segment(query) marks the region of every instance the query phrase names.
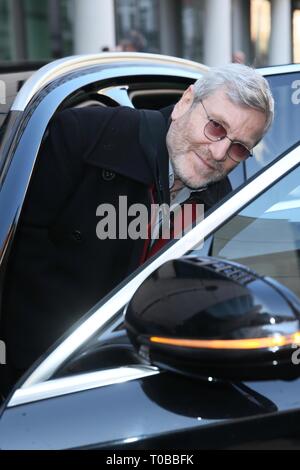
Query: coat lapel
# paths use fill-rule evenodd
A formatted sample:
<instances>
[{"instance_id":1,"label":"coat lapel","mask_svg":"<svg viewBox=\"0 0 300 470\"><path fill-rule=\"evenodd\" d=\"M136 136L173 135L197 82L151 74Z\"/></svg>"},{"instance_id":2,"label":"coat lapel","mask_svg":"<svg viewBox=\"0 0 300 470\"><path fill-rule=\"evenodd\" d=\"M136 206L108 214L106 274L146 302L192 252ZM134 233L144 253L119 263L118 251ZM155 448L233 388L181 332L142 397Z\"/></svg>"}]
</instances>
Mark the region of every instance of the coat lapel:
<instances>
[{"instance_id":1,"label":"coat lapel","mask_svg":"<svg viewBox=\"0 0 300 470\"><path fill-rule=\"evenodd\" d=\"M85 153L84 158L85 162L96 167L109 170L144 184L148 186L152 184L154 177L140 145L139 138L139 133L140 111L130 108L122 107L112 108L108 111L104 109L110 114L110 118L104 123L101 122L99 126L99 132Z\"/></svg>"},{"instance_id":2,"label":"coat lapel","mask_svg":"<svg viewBox=\"0 0 300 470\"><path fill-rule=\"evenodd\" d=\"M167 129L166 122L162 114L158 111L142 110L141 113L139 136L140 144L143 150L154 177L159 203L170 203L169 184L169 158L166 143L166 137Z\"/></svg>"}]
</instances>

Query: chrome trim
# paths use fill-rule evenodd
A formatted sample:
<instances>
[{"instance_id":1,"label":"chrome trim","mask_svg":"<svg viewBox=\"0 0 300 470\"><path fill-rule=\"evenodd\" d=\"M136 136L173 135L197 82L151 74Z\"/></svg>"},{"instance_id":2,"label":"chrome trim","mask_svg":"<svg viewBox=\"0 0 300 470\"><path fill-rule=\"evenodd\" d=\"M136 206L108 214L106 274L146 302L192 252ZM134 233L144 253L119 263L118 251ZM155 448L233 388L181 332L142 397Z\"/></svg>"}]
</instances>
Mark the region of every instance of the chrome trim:
<instances>
[{"instance_id":1,"label":"chrome trim","mask_svg":"<svg viewBox=\"0 0 300 470\"><path fill-rule=\"evenodd\" d=\"M268 67L259 68L257 69L261 74L265 76L281 74L295 72L300 72L300 64L289 64L287 65L279 65Z\"/></svg>"},{"instance_id":2,"label":"chrome trim","mask_svg":"<svg viewBox=\"0 0 300 470\"><path fill-rule=\"evenodd\" d=\"M12 105L11 110L18 110L23 111L36 93L37 93L50 82L62 76L84 68L105 65L110 66L130 64L144 65L175 66L188 69L191 71L201 73L205 72L208 68L201 64L189 60L157 54L141 53L102 53L100 54L78 55L64 58L57 60L46 65L33 74L25 83L16 97Z\"/></svg>"},{"instance_id":3,"label":"chrome trim","mask_svg":"<svg viewBox=\"0 0 300 470\"><path fill-rule=\"evenodd\" d=\"M292 151L258 176L225 202L192 230L179 240L167 250L159 256L156 259L105 303L56 348L34 371L27 379L22 386L23 389L48 379L69 356L99 329L104 327L107 322L111 321L120 309L125 306L141 283L156 269L163 263L172 259L182 256L188 251L192 249L196 246L207 236L231 216L252 200L281 176L294 167L300 162L300 146Z\"/></svg>"},{"instance_id":4,"label":"chrome trim","mask_svg":"<svg viewBox=\"0 0 300 470\"><path fill-rule=\"evenodd\" d=\"M184 89L167 89L161 88L155 89L157 88L150 88L152 89L144 90L138 90L130 91L129 95L130 99L133 99L138 96L147 96L156 95L154 96L161 95L171 95L175 94L178 95L182 95L184 91Z\"/></svg>"},{"instance_id":5,"label":"chrome trim","mask_svg":"<svg viewBox=\"0 0 300 470\"><path fill-rule=\"evenodd\" d=\"M106 386L118 383L122 383L158 374L159 368L143 365L130 366L107 370L94 372L56 379L30 386L32 387L18 389L13 395L7 407L12 407L27 403L30 403L64 395Z\"/></svg>"},{"instance_id":6,"label":"chrome trim","mask_svg":"<svg viewBox=\"0 0 300 470\"><path fill-rule=\"evenodd\" d=\"M97 94L109 97L120 105L125 106L131 107L133 108L134 107L128 95L128 88L130 88L127 85L123 86L114 86L103 88L97 92Z\"/></svg>"}]
</instances>

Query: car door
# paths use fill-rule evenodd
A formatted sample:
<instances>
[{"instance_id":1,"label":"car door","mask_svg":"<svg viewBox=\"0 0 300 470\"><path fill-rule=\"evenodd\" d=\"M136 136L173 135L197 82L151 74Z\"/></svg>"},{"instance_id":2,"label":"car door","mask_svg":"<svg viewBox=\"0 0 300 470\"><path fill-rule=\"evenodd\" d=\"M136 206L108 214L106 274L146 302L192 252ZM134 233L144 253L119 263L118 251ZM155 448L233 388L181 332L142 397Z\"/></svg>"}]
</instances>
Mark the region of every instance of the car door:
<instances>
[{"instance_id":1,"label":"car door","mask_svg":"<svg viewBox=\"0 0 300 470\"><path fill-rule=\"evenodd\" d=\"M103 57L102 55L79 58L68 58L46 66L27 81L13 103L2 129L0 164L1 194L0 201L1 222L0 233L1 293L10 250L12 257L14 248L12 243L18 224L26 193L35 176L38 163L38 152L43 140L47 134L47 128L55 113L67 108L80 108L88 106L142 106L155 108L175 102L186 87L206 69L202 66L188 61L157 56L138 55L138 57L125 54L114 54Z\"/></svg>"},{"instance_id":2,"label":"car door","mask_svg":"<svg viewBox=\"0 0 300 470\"><path fill-rule=\"evenodd\" d=\"M152 443L179 446L196 445L200 436L204 447L211 445L211 431L223 444L226 435L232 436L227 445L238 444L238 419L232 423L233 417L248 420L267 411L271 414L277 410L278 404L254 390L255 406L251 406L252 392L243 386L237 391L236 385L230 385L227 391L222 387L227 399L218 407L220 395L217 387L213 390L205 384L198 384L171 376L144 362L134 353L121 322L124 308L137 287L153 270L165 261L186 254L192 247L201 245L203 237L207 237L219 225L277 178L278 167L255 181L255 185L245 189L211 215L197 228L165 250L124 282L91 310L86 317L35 364L21 380L3 406L0 433L5 438L0 445L4 448L79 448L93 446L99 447L135 445L146 446ZM63 105L66 98L78 107L99 99L95 94L95 83L101 102L128 104L128 84L136 91L141 103L148 106L150 102L142 100L144 95L157 105L167 89L175 90L175 94L199 75L193 71L148 65L147 61L139 68L127 62L122 70L118 65L114 71L117 86L112 90L107 86L112 75L105 65L79 75L74 71L68 79L59 77L47 85L26 109L31 94L18 100L13 111L16 133L5 142L7 151L2 168L3 189L1 193L2 213L6 214L2 228L2 260L4 263L6 250L13 235L40 143L50 118L58 107ZM180 400L184 390L189 390L192 406ZM280 171L285 173L294 163L285 161ZM183 390L169 400L171 390ZM145 81L150 85L150 94L144 93ZM267 423L260 426L266 438ZM214 431L207 430L211 424L215 425ZM137 421L130 418L135 414L139 415ZM30 158L23 159L25 152ZM236 408L237 397L241 400ZM252 434L246 440L254 439ZM229 431L231 424L235 430Z\"/></svg>"},{"instance_id":3,"label":"car door","mask_svg":"<svg viewBox=\"0 0 300 470\"><path fill-rule=\"evenodd\" d=\"M289 381L277 380L219 383L212 380L200 381L167 372L156 367L137 354L128 339L123 323L124 308L142 281L165 261L185 255L193 256L209 252L224 258L232 256L239 260L239 243L250 243L248 261L261 256L266 265L260 268L262 274L271 274L266 269L269 265L269 255L281 253L297 257L298 245L298 214L293 211L298 205L300 150L298 145L221 205L187 235L164 249L161 254L150 260L107 298L102 300L81 323L36 364L18 384L2 408L0 426L1 448L104 448L108 449L141 448L254 448L258 446L295 448L299 446L299 377ZM273 224L275 220L277 234L282 228L283 239L269 244L270 233L275 232ZM261 248L264 232L270 221L272 226L266 232L266 242ZM292 271L292 283L298 275L299 271ZM260 220L265 224L261 231L258 226ZM259 238L253 240L253 233Z\"/></svg>"}]
</instances>

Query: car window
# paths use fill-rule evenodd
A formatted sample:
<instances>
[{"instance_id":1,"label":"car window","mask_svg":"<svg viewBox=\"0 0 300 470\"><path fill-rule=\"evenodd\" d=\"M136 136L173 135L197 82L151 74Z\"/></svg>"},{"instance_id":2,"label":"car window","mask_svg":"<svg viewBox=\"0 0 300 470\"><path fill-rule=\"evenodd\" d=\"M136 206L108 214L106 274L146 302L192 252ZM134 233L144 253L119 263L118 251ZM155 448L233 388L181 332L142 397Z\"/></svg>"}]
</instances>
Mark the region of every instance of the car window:
<instances>
[{"instance_id":1,"label":"car window","mask_svg":"<svg viewBox=\"0 0 300 470\"><path fill-rule=\"evenodd\" d=\"M263 146L259 146L256 150L256 158L259 163L262 162L263 167L268 161L273 159L280 153L283 148L285 149L291 146L291 145L296 139L296 132L297 120L295 114L295 125L292 130L292 126L287 126L287 130L292 133L292 137L284 132L280 133L278 130L281 124L276 121L270 132L271 137L267 136L266 137L263 142ZM118 335L115 336L115 343L113 350L110 347L109 352L105 345L105 352L101 345L98 352L101 354L101 358L105 353L105 359L109 365L117 363L118 365L121 359L121 365L125 355L125 350L128 355L126 360L135 361L136 359L132 352L128 346L126 341L123 337L123 332ZM287 97L289 92L291 94L291 89L292 83L296 80L298 75L300 76L300 74L293 74L294 78L288 76L280 75L282 76L271 77L270 81L273 88L278 89L276 93L275 99L278 103L282 103L283 106ZM149 100L150 100L154 108L159 104L162 97L163 97L163 93L141 94L137 94L135 89L134 91L136 94L132 97L134 104L138 107L144 107L145 105L149 106ZM90 361L86 361L83 366L82 362L73 362L71 370L89 369L90 365ZM77 103L77 100L72 103L69 102L68 105L76 106L83 103L80 96ZM278 139L282 133L282 137L279 144L276 146L273 141L273 137ZM241 180L243 177L243 167L239 165L238 170L241 174ZM262 152L261 148L264 151L263 156L263 161L258 158L261 154L258 152ZM176 83L176 93L179 93L180 84ZM285 116L289 118L293 115L290 113L286 110ZM94 94L90 95L84 97L86 98L94 98ZM175 94L169 95L168 95L168 101L171 96L173 100ZM162 104L170 104L169 101L167 102L163 101ZM281 118L278 109L276 114L280 116L277 119ZM220 256L228 256L221 253ZM270 268L272 265L272 261L270 261ZM64 235L63 230L60 235ZM91 350L93 350L93 345L91 345ZM69 371L64 371L64 373L69 373ZM296 106L297 113L299 108ZM64 107L66 106L66 102L64 102ZM260 165L256 168L260 169ZM97 354L97 362L99 357ZM161 84L160 89L163 88ZM168 84L169 88L172 87ZM86 101L83 102L87 105ZM36 172L35 176L38 174ZM84 311L86 309L81 309ZM295 110L292 112L296 112ZM242 253L240 256L242 257ZM215 244L214 247L215 251Z\"/></svg>"},{"instance_id":2,"label":"car window","mask_svg":"<svg viewBox=\"0 0 300 470\"><path fill-rule=\"evenodd\" d=\"M249 158L246 163L246 180L289 148L299 140L300 101L300 72L266 76L273 94L275 103L275 114L274 121L270 129L262 141L255 147L254 154L254 158Z\"/></svg>"},{"instance_id":3,"label":"car window","mask_svg":"<svg viewBox=\"0 0 300 470\"><path fill-rule=\"evenodd\" d=\"M257 198L228 222L215 232L210 247L210 255L232 260L248 266L263 275L272 277L291 289L300 297L300 182L300 168L298 167Z\"/></svg>"},{"instance_id":4,"label":"car window","mask_svg":"<svg viewBox=\"0 0 300 470\"><path fill-rule=\"evenodd\" d=\"M238 262L251 268L263 275L272 277L295 292L300 297L300 265L299 260L300 238L300 166L277 182L225 224L211 236L206 239L203 247L188 253L189 256L208 254L213 256ZM55 378L64 377L85 372L139 364L141 359L136 353L128 339L122 318L123 308L106 329L101 328L77 351L56 371Z\"/></svg>"}]
</instances>

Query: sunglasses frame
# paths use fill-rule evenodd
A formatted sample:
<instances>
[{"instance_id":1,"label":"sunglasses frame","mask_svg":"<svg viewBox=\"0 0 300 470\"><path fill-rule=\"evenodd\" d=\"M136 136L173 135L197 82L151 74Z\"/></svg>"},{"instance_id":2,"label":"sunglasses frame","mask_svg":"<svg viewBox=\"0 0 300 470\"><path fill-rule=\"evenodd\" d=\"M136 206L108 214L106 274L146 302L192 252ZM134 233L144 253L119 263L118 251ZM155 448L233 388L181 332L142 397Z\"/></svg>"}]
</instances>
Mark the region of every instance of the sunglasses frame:
<instances>
[{"instance_id":1,"label":"sunglasses frame","mask_svg":"<svg viewBox=\"0 0 300 470\"><path fill-rule=\"evenodd\" d=\"M213 142L221 141L225 138L227 138L231 143L226 153L229 158L235 162L238 163L242 162L246 160L250 157L253 157L253 153L251 151L247 146L242 143L238 141L233 140L228 137L227 132L223 125L215 119L211 118L208 113L204 105L202 100L200 100L200 102L206 114L206 116L208 121L205 125L203 131L206 138ZM208 136L205 131L206 131L207 126L211 123L215 123L219 125L223 130L224 128L225 136L214 139ZM232 148L233 144L238 144L246 149L248 153L246 157L245 158L237 159L230 155L230 151Z\"/></svg>"}]
</instances>

